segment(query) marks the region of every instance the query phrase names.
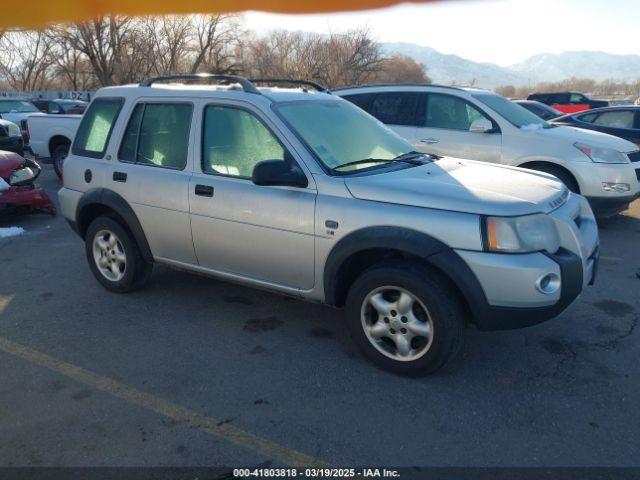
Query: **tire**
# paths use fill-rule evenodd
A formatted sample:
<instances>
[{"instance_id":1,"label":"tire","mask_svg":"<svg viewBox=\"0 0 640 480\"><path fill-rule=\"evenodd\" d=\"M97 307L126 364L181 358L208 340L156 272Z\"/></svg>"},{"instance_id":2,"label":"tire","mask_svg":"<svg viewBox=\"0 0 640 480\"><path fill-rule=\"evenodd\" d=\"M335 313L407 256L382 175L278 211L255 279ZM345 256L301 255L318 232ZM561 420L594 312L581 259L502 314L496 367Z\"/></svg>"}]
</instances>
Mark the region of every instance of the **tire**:
<instances>
[{"instance_id":1,"label":"tire","mask_svg":"<svg viewBox=\"0 0 640 480\"><path fill-rule=\"evenodd\" d=\"M70 145L65 143L56 146L52 153L52 161L54 169L59 178L62 178L63 167L64 161L68 154Z\"/></svg>"},{"instance_id":2,"label":"tire","mask_svg":"<svg viewBox=\"0 0 640 480\"><path fill-rule=\"evenodd\" d=\"M365 356L379 366L397 374L420 376L434 373L453 358L461 346L464 323L464 310L457 294L442 275L425 267L401 260L393 264L382 264L368 269L357 278L351 287L347 297L346 308L347 324L352 337ZM409 309L405 294L413 297L413 306ZM409 353L404 355L406 347L408 342ZM379 306L374 308L372 302Z\"/></svg>"},{"instance_id":3,"label":"tire","mask_svg":"<svg viewBox=\"0 0 640 480\"><path fill-rule=\"evenodd\" d=\"M144 260L137 244L129 233L118 220L107 216L100 216L93 220L89 226L85 236L85 252L92 272L98 281L108 290L119 293L125 293L141 288L148 280L152 272L153 264Z\"/></svg>"},{"instance_id":4,"label":"tire","mask_svg":"<svg viewBox=\"0 0 640 480\"><path fill-rule=\"evenodd\" d=\"M558 167L554 167L553 165L545 165L538 168L533 168L533 170L539 171L553 175L559 179L572 193L580 193L580 190L576 180L571 174L564 170Z\"/></svg>"}]
</instances>

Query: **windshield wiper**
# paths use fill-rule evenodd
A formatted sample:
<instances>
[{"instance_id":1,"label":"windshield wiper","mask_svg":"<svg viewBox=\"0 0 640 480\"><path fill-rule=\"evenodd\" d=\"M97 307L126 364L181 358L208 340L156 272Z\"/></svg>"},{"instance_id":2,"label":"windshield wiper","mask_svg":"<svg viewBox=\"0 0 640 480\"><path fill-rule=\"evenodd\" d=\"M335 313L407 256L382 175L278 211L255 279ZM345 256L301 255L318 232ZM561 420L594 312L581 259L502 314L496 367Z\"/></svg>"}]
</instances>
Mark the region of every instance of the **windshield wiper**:
<instances>
[{"instance_id":1,"label":"windshield wiper","mask_svg":"<svg viewBox=\"0 0 640 480\"><path fill-rule=\"evenodd\" d=\"M371 163L388 163L399 162L408 163L412 165L423 165L427 162L423 160L418 160L419 157L425 157L429 158L429 156L423 153L415 151L411 151L397 156L391 159L370 158L362 159L345 163L332 168L332 170L338 170L350 166Z\"/></svg>"}]
</instances>

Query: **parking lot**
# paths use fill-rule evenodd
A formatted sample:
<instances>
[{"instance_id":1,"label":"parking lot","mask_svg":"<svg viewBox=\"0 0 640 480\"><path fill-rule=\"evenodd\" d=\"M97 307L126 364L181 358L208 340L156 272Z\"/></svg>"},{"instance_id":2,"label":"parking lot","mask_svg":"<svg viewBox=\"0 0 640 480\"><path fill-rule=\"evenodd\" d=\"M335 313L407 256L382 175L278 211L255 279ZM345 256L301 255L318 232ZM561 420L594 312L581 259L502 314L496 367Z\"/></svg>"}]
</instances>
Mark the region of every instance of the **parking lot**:
<instances>
[{"instance_id":1,"label":"parking lot","mask_svg":"<svg viewBox=\"0 0 640 480\"><path fill-rule=\"evenodd\" d=\"M95 281L87 265L82 242L60 217L39 215L1 220L0 226L22 226L25 234L0 241L0 466L194 466L315 464L413 466L633 466L639 463L640 413L637 403L640 393L640 200L628 212L601 225L602 261L597 283L556 320L523 330L484 333L467 328L465 348L453 363L434 376L419 379L399 377L377 369L356 351L343 325L340 311L157 266L147 289L122 296L107 292ZM40 181L53 197L60 185L49 165Z\"/></svg>"}]
</instances>

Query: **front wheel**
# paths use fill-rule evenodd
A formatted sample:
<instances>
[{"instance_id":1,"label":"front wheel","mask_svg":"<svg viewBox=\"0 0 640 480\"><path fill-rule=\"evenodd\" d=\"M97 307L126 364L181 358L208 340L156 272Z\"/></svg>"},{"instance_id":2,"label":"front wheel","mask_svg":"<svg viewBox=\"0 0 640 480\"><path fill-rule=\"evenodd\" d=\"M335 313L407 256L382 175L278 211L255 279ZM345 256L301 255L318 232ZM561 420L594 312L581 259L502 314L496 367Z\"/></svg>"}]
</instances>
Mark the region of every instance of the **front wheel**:
<instances>
[{"instance_id":1,"label":"front wheel","mask_svg":"<svg viewBox=\"0 0 640 480\"><path fill-rule=\"evenodd\" d=\"M441 275L430 269L400 261L395 265L383 265L372 267L359 276L350 289L347 300L347 322L353 339L367 357L379 366L396 373L414 375L427 375L441 368L455 355L461 343L464 320L464 312L458 296Z\"/></svg>"},{"instance_id":2,"label":"front wheel","mask_svg":"<svg viewBox=\"0 0 640 480\"><path fill-rule=\"evenodd\" d=\"M68 155L69 149L69 144L62 144L55 147L52 153L52 157L53 165L55 171L59 178L62 178L63 166L65 160Z\"/></svg>"}]
</instances>

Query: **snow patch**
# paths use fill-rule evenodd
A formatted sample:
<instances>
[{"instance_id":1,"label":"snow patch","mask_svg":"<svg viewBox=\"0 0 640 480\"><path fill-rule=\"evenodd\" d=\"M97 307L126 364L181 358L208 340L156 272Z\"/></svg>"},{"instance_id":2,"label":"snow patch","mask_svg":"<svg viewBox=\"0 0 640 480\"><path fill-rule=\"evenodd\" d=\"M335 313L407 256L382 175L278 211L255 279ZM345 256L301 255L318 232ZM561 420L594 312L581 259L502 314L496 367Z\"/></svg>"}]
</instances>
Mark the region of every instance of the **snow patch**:
<instances>
[{"instance_id":1,"label":"snow patch","mask_svg":"<svg viewBox=\"0 0 640 480\"><path fill-rule=\"evenodd\" d=\"M5 228L0 228L0 238L7 238L11 237L18 236L24 233L26 231L21 227L7 227Z\"/></svg>"},{"instance_id":2,"label":"snow patch","mask_svg":"<svg viewBox=\"0 0 640 480\"><path fill-rule=\"evenodd\" d=\"M529 131L536 130L540 130L544 128L544 125L540 123L531 123L533 124L529 124L521 126L521 130Z\"/></svg>"}]
</instances>

